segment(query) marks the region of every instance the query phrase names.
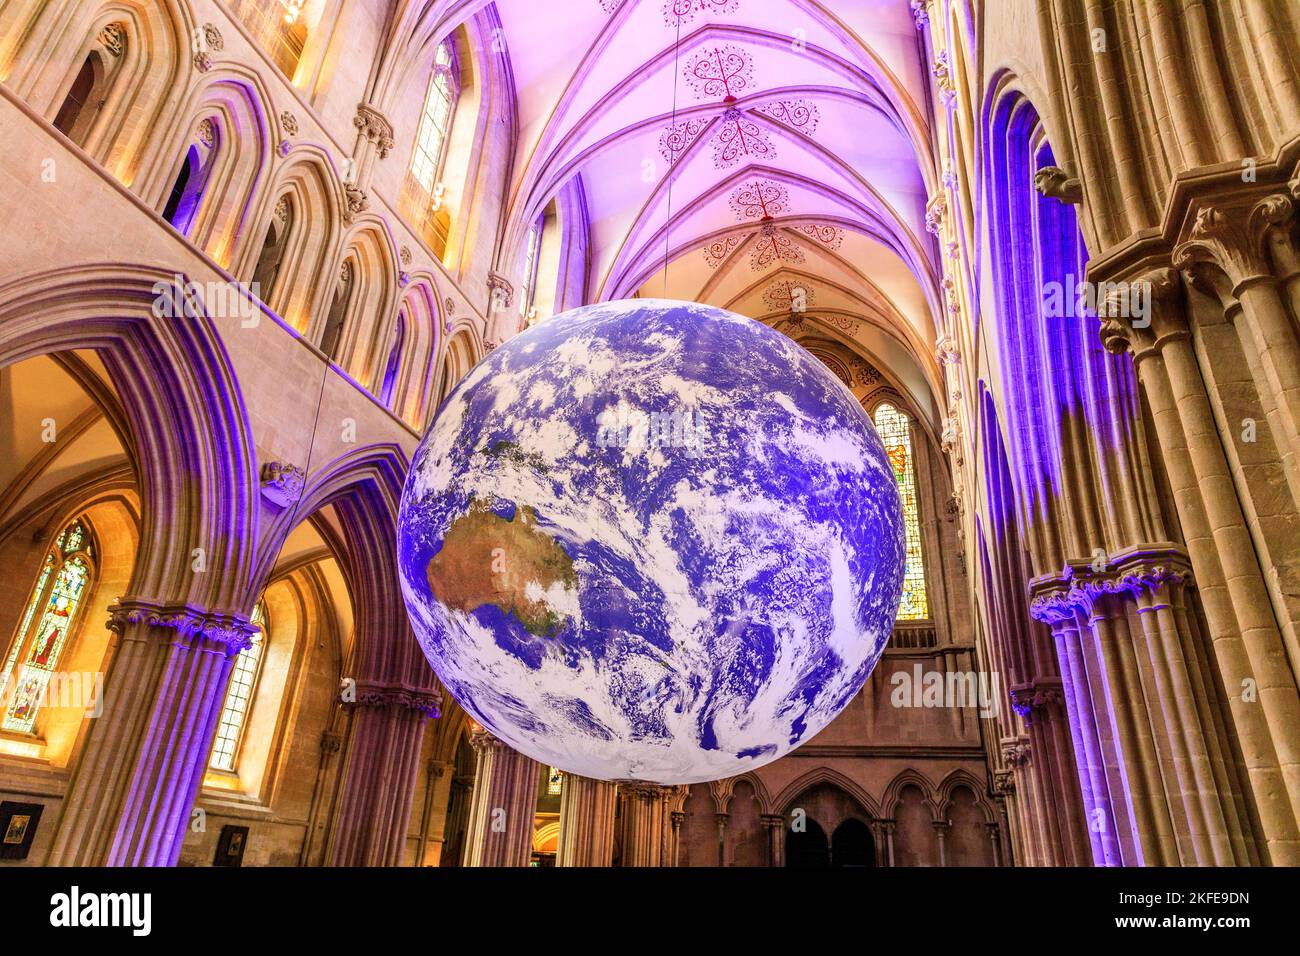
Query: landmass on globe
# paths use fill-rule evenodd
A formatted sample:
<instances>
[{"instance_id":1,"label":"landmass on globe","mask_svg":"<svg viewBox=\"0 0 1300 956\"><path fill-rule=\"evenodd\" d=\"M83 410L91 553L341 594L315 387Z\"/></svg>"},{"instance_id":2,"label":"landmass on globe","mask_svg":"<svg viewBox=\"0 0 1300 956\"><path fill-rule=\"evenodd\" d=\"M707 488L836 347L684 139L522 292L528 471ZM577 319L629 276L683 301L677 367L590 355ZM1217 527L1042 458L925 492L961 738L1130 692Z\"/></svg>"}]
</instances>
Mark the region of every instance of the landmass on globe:
<instances>
[{"instance_id":1,"label":"landmass on globe","mask_svg":"<svg viewBox=\"0 0 1300 956\"><path fill-rule=\"evenodd\" d=\"M571 593L578 583L572 560L557 543L537 528L535 511L529 507L517 508L509 519L495 513L487 502L472 498L468 512L454 520L440 549L428 563L428 581L434 597L445 606L467 614L491 604L506 614L513 615L530 634L552 638L570 620L554 610L548 597L555 588Z\"/></svg>"}]
</instances>

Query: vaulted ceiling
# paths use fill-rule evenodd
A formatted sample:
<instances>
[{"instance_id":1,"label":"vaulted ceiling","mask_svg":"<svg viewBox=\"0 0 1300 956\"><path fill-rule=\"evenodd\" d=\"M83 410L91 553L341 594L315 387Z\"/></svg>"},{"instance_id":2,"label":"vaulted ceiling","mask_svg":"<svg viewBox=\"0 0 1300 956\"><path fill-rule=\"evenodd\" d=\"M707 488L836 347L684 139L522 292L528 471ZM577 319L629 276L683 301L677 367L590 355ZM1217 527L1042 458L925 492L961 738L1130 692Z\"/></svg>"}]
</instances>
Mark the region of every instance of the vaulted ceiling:
<instances>
[{"instance_id":1,"label":"vaulted ceiling","mask_svg":"<svg viewBox=\"0 0 1300 956\"><path fill-rule=\"evenodd\" d=\"M842 342L881 366L933 421L940 380L933 353L939 293L934 245L925 231L926 198L934 172L923 56L907 2L899 0L565 0L562 12L537 0L496 0L518 95L520 140L510 205L511 245L560 190L579 176L590 218L591 280L594 298L663 297L703 301L774 323L791 314L791 295L802 298L808 323L821 337Z\"/></svg>"}]
</instances>

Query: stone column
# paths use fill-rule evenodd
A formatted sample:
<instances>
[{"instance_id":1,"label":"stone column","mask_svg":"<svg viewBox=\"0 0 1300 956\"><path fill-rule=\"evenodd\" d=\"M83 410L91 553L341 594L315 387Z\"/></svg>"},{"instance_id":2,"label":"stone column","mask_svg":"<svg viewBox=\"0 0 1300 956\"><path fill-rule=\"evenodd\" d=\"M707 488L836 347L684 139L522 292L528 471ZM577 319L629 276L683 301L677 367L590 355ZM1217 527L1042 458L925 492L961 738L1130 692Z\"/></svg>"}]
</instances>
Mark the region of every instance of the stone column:
<instances>
[{"instance_id":1,"label":"stone column","mask_svg":"<svg viewBox=\"0 0 1300 956\"><path fill-rule=\"evenodd\" d=\"M949 865L947 859L947 835L950 829L950 823L945 820L938 820L931 822L936 832L939 855L939 866L946 867Z\"/></svg>"},{"instance_id":2,"label":"stone column","mask_svg":"<svg viewBox=\"0 0 1300 956\"><path fill-rule=\"evenodd\" d=\"M894 835L896 831L896 823L893 819L882 820L882 828L885 836L886 852L886 862L889 867L895 867L894 840Z\"/></svg>"},{"instance_id":3,"label":"stone column","mask_svg":"<svg viewBox=\"0 0 1300 956\"><path fill-rule=\"evenodd\" d=\"M763 814L761 818L761 823L765 830L767 847L767 866L772 867L783 866L783 854L784 818L777 814Z\"/></svg>"},{"instance_id":4,"label":"stone column","mask_svg":"<svg viewBox=\"0 0 1300 956\"><path fill-rule=\"evenodd\" d=\"M95 721L70 783L48 863L52 865L172 866L177 863L204 773L234 658L249 645L256 628L243 616L210 612L184 605L167 605L143 599L124 598L111 607L108 627L115 633L116 647L106 681L104 714Z\"/></svg>"},{"instance_id":5,"label":"stone column","mask_svg":"<svg viewBox=\"0 0 1300 956\"><path fill-rule=\"evenodd\" d=\"M463 865L477 867L528 866L531 856L537 794L542 766L534 760L513 750L485 729L480 728L471 734L471 743L477 754L477 768Z\"/></svg>"},{"instance_id":6,"label":"stone column","mask_svg":"<svg viewBox=\"0 0 1300 956\"><path fill-rule=\"evenodd\" d=\"M663 865L663 849L667 799L672 791L671 787L648 782L632 781L618 784L622 800L622 867L658 867Z\"/></svg>"},{"instance_id":7,"label":"stone column","mask_svg":"<svg viewBox=\"0 0 1300 956\"><path fill-rule=\"evenodd\" d=\"M426 719L438 716L441 698L436 692L397 687L360 686L355 703L351 704L352 718L338 812L328 858L331 866L398 866L402 862Z\"/></svg>"},{"instance_id":8,"label":"stone column","mask_svg":"<svg viewBox=\"0 0 1300 956\"><path fill-rule=\"evenodd\" d=\"M566 773L563 779L560 812L560 825L556 865L563 867L611 867L612 863L617 788L616 784Z\"/></svg>"}]
</instances>

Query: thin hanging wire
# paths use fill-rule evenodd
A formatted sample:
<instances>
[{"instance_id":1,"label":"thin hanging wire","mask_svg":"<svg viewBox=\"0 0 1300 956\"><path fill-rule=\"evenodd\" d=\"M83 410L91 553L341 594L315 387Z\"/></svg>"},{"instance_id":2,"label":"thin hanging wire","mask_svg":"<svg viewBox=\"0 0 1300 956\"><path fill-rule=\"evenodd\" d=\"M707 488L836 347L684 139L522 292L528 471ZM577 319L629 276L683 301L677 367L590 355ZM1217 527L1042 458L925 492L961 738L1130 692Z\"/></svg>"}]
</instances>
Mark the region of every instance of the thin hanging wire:
<instances>
[{"instance_id":1,"label":"thin hanging wire","mask_svg":"<svg viewBox=\"0 0 1300 956\"><path fill-rule=\"evenodd\" d=\"M678 105L679 63L682 19L678 16L676 26L676 35L674 53L672 110L669 138L669 160L667 196L667 211L665 231L664 278L663 283L664 289L663 298L668 299L668 290L672 204L672 191L676 158L673 153L672 146L673 131L675 131Z\"/></svg>"}]
</instances>

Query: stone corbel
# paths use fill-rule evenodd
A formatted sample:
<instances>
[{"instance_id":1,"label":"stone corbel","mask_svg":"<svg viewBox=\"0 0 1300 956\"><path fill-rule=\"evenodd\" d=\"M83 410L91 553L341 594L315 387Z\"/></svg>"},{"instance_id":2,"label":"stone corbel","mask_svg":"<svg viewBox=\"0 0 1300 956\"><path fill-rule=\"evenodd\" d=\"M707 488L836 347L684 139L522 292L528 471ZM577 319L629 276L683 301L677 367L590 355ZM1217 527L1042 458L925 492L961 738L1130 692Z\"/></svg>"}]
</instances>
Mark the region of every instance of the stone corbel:
<instances>
[{"instance_id":1,"label":"stone corbel","mask_svg":"<svg viewBox=\"0 0 1300 956\"><path fill-rule=\"evenodd\" d=\"M1083 196L1081 182L1077 177L1071 177L1063 168L1056 166L1047 166L1038 170L1034 176L1034 184L1037 191L1044 196L1069 204L1078 204L1082 202Z\"/></svg>"},{"instance_id":2,"label":"stone corbel","mask_svg":"<svg viewBox=\"0 0 1300 956\"><path fill-rule=\"evenodd\" d=\"M508 309L512 307L514 290L512 284L506 277L495 271L489 271L487 278L487 282L490 294L489 312L495 311L499 309Z\"/></svg>"},{"instance_id":3,"label":"stone corbel","mask_svg":"<svg viewBox=\"0 0 1300 956\"><path fill-rule=\"evenodd\" d=\"M346 201L343 217L345 223L352 224L358 216L369 207L368 197L360 188L353 184L345 183L344 186Z\"/></svg>"},{"instance_id":4,"label":"stone corbel","mask_svg":"<svg viewBox=\"0 0 1300 956\"><path fill-rule=\"evenodd\" d=\"M276 461L264 463L261 470L261 495L276 508L285 509L296 503L301 496L305 485L305 472L297 466Z\"/></svg>"}]
</instances>

